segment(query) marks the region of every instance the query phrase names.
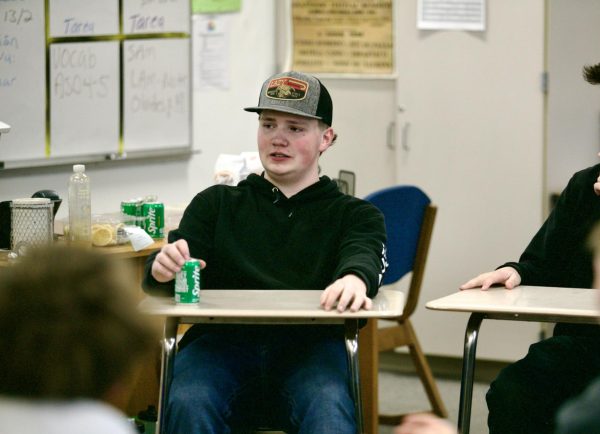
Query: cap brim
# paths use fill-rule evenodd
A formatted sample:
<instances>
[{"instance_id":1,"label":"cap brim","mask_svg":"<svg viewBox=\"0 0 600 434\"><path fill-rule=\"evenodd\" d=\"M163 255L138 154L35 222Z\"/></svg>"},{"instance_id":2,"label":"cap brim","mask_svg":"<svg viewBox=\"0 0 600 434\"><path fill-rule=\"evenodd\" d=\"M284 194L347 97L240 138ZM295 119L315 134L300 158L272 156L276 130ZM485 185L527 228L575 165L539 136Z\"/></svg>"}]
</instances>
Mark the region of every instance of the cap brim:
<instances>
[{"instance_id":1,"label":"cap brim","mask_svg":"<svg viewBox=\"0 0 600 434\"><path fill-rule=\"evenodd\" d=\"M278 106L274 107L247 107L242 110L250 112L255 112L259 113L265 110L280 112L297 115L303 117L311 118L313 119L322 120L322 117L319 116L309 115L302 111L295 109L283 106Z\"/></svg>"}]
</instances>

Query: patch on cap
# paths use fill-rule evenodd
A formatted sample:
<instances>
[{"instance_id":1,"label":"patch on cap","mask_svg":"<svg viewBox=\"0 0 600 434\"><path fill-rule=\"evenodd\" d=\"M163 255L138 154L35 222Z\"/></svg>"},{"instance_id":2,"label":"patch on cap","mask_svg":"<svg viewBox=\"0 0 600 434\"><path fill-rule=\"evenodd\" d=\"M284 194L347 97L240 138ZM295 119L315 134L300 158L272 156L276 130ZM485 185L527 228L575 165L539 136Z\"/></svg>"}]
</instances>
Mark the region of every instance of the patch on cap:
<instances>
[{"instance_id":1,"label":"patch on cap","mask_svg":"<svg viewBox=\"0 0 600 434\"><path fill-rule=\"evenodd\" d=\"M270 81L266 89L265 94L268 98L283 100L301 100L305 98L309 87L309 84L305 81L300 80L290 77L279 77Z\"/></svg>"}]
</instances>

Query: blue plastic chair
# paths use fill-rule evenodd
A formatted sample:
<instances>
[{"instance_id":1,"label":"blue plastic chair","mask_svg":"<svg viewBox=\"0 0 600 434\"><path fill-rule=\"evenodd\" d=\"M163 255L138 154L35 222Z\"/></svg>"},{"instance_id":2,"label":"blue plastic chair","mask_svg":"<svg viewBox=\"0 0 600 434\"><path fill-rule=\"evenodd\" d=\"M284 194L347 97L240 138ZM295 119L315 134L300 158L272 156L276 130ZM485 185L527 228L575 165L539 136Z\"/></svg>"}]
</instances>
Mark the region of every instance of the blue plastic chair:
<instances>
[{"instance_id":1,"label":"blue plastic chair","mask_svg":"<svg viewBox=\"0 0 600 434\"><path fill-rule=\"evenodd\" d=\"M406 295L406 303L402 316L396 319L397 324L392 327L378 328L375 338L378 351L387 351L397 347L408 346L414 365L424 387L434 413L441 417L447 417L447 412L427 361L421 348L409 318L415 310L418 303L430 243L437 210L429 198L422 190L414 186L403 185L386 188L369 194L365 199L381 210L384 216L387 234L387 252L388 266L382 284L387 285L393 284L412 271L409 289ZM404 415L385 415L379 414L380 424L394 425L399 423Z\"/></svg>"}]
</instances>

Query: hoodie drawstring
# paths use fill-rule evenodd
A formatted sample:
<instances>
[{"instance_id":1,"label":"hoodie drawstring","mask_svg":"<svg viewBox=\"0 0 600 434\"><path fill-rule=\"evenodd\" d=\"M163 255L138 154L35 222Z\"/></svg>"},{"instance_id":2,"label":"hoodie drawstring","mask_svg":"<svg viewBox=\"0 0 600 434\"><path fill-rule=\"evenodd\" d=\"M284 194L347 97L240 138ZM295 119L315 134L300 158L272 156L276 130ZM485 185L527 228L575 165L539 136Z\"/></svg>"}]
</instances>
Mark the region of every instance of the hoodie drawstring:
<instances>
[{"instance_id":1,"label":"hoodie drawstring","mask_svg":"<svg viewBox=\"0 0 600 434\"><path fill-rule=\"evenodd\" d=\"M279 190L277 187L273 187L272 190L272 192L274 196L273 204L277 204L281 198L281 195Z\"/></svg>"}]
</instances>

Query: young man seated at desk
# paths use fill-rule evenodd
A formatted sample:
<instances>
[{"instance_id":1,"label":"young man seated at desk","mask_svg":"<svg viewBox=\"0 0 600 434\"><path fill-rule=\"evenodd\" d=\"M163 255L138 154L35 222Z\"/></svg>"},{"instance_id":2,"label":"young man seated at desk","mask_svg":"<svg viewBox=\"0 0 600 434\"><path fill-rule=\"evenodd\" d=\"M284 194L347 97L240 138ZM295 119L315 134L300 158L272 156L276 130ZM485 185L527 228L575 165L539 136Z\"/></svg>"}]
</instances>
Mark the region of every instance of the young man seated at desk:
<instances>
[{"instance_id":1,"label":"young man seated at desk","mask_svg":"<svg viewBox=\"0 0 600 434\"><path fill-rule=\"evenodd\" d=\"M582 392L582 394L569 400L561 406L555 417L555 434L600 434L600 375ZM401 425L394 430L394 434L458 434L455 428L448 421L429 414L417 414L407 416ZM600 289L600 223L598 223L589 238L589 244L593 253L594 288ZM600 294L597 304L600 308ZM511 418L510 414L504 417Z\"/></svg>"},{"instance_id":2,"label":"young man seated at desk","mask_svg":"<svg viewBox=\"0 0 600 434\"><path fill-rule=\"evenodd\" d=\"M138 364L155 349L159 334L149 317L136 311L137 295L133 274L127 275L121 264L106 255L85 250L54 246L28 250L26 255L15 264L0 269L0 434L132 434L136 432L123 414L116 409L125 407L126 392L131 385L129 380Z\"/></svg>"},{"instance_id":3,"label":"young man seated at desk","mask_svg":"<svg viewBox=\"0 0 600 434\"><path fill-rule=\"evenodd\" d=\"M237 289L322 289L321 305L326 309L350 310L369 309L378 290L386 264L384 244L386 239L383 215L369 203L340 193L335 182L324 176L319 178L319 158L334 142L336 135L332 127L332 102L326 87L315 77L294 71L273 75L262 85L258 106L244 109L258 114L258 151L264 170L262 176L252 174L236 186L217 185L200 192L187 207L178 229L170 232L168 244L148 260L144 284L146 292L173 295L173 278L188 258L203 260L202 288ZM342 327L334 326L195 325L184 335L175 358L174 374L166 410L166 433L197 434L244 432L260 423L274 424L290 433L356 434L356 424ZM271 416L272 420L256 420L256 415Z\"/></svg>"},{"instance_id":4,"label":"young man seated at desk","mask_svg":"<svg viewBox=\"0 0 600 434\"><path fill-rule=\"evenodd\" d=\"M489 410L488 426L491 434L553 434L556 411L566 400L580 393L600 372L600 326L558 323L555 328L553 337L534 344L530 348L526 357L506 367L492 383L486 397ZM494 284L501 284L510 290L522 283L528 285L591 288L593 278L592 256L585 244L592 227L600 218L600 164L576 173L571 179L545 223L531 241L518 262L510 262L493 271L479 275L462 285L459 289L488 288ZM600 64L583 68L585 79L592 84L600 84Z\"/></svg>"}]
</instances>

